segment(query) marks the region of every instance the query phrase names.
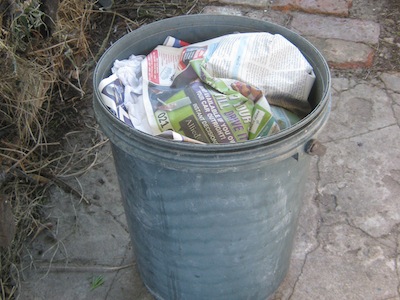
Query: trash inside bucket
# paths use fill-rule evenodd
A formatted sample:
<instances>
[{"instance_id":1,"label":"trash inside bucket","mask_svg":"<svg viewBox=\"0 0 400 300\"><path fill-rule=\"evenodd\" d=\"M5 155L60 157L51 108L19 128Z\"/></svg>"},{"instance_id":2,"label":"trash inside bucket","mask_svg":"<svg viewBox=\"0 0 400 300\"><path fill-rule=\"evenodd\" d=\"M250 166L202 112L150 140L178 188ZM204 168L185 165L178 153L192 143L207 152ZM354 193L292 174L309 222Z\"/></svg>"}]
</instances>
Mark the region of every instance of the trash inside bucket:
<instances>
[{"instance_id":1,"label":"trash inside bucket","mask_svg":"<svg viewBox=\"0 0 400 300\"><path fill-rule=\"evenodd\" d=\"M142 27L126 35L110 47L101 58L95 70L94 79L94 107L97 120L104 132L110 139L127 220L138 268L145 285L159 299L267 299L279 286L288 270L295 231L310 163L310 151L316 144L312 142L328 119L330 108L330 74L326 61L313 45L292 31L268 22L233 16L198 15L177 17L156 22ZM316 78L308 100L313 111L293 126L274 135L236 144L204 144L178 143L143 133L128 126L114 117L102 103L97 88L101 80L110 75L111 66L116 59L124 59L133 54L147 54L170 35L191 43L213 38L234 32L266 32L282 35L299 48L313 68Z\"/></svg>"}]
</instances>

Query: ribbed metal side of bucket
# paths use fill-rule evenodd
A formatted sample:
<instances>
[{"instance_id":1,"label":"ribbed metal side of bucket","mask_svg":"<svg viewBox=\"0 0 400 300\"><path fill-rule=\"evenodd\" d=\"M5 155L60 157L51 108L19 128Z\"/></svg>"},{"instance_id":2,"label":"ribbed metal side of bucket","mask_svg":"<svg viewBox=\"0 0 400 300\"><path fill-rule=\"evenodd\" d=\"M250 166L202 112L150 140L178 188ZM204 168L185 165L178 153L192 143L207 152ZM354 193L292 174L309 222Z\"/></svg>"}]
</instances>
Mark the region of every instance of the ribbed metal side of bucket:
<instances>
[{"instance_id":1,"label":"ribbed metal side of bucket","mask_svg":"<svg viewBox=\"0 0 400 300\"><path fill-rule=\"evenodd\" d=\"M297 160L291 157L280 161L272 165L267 162L260 161L258 165L244 169L239 167L234 171L219 173L206 169L201 172L166 168L159 164L134 157L114 146L113 150L126 213L138 267L144 282L150 290L161 299L265 299L274 292L284 277L289 266L290 256L308 170L310 156L304 155Z\"/></svg>"},{"instance_id":2,"label":"ribbed metal side of bucket","mask_svg":"<svg viewBox=\"0 0 400 300\"><path fill-rule=\"evenodd\" d=\"M330 108L330 78L329 69L321 54L310 43L293 32L274 24L242 17L197 15L173 18L147 25L121 38L100 59L94 74L94 106L96 118L105 134L110 138L124 205L139 270L144 282L152 293L161 299L265 299L274 292L284 277L289 265L291 250L311 157L304 150L305 144L317 135L327 120ZM173 142L148 135L132 129L114 118L101 102L97 87L101 79L107 77L114 60L126 58L131 54L146 54L170 35L193 43L237 31L242 32L262 31L281 34L298 47L313 66L316 78L309 100L314 110L294 126L276 135L247 142L227 145L199 145Z\"/></svg>"}]
</instances>

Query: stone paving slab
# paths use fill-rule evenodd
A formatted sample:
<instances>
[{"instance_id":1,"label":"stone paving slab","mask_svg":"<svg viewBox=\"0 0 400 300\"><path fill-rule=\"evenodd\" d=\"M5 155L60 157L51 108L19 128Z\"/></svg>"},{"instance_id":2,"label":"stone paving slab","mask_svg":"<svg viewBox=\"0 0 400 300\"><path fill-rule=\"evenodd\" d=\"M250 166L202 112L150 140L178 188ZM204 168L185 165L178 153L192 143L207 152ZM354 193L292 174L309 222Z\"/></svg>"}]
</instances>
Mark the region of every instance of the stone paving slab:
<instances>
[{"instance_id":1,"label":"stone paving slab","mask_svg":"<svg viewBox=\"0 0 400 300\"><path fill-rule=\"evenodd\" d=\"M324 141L329 141L349 138L358 135L366 134L371 131L376 130L397 124L397 120L393 114L392 107L392 100L385 89L381 82L377 81L369 82L358 82L351 79L343 78L338 79L333 79L334 84L339 80L339 86L333 85L332 92L332 113L330 117L330 121L327 125L328 129L322 139ZM353 111L355 114L349 114L348 111Z\"/></svg>"},{"instance_id":2,"label":"stone paving slab","mask_svg":"<svg viewBox=\"0 0 400 300\"><path fill-rule=\"evenodd\" d=\"M240 8L236 6L208 6L203 9L203 13L206 14L225 15L243 16L244 14Z\"/></svg>"},{"instance_id":3,"label":"stone paving slab","mask_svg":"<svg viewBox=\"0 0 400 300\"><path fill-rule=\"evenodd\" d=\"M375 44L379 43L380 27L376 22L365 20L324 16L314 15L299 13L294 13L293 18L290 24L291 29L296 31L303 35L330 39L334 39L371 44Z\"/></svg>"},{"instance_id":4,"label":"stone paving slab","mask_svg":"<svg viewBox=\"0 0 400 300\"><path fill-rule=\"evenodd\" d=\"M342 40L334 39L326 39L304 36L308 40L321 52L327 61L330 66L336 69L349 69L368 68L372 66L374 62L375 54L375 50L371 47L365 44Z\"/></svg>"},{"instance_id":5,"label":"stone paving slab","mask_svg":"<svg viewBox=\"0 0 400 300\"><path fill-rule=\"evenodd\" d=\"M384 73L380 75L380 77L384 84L385 85L384 88L386 88L389 92L400 93L400 87L399 83L400 79L400 74L396 73Z\"/></svg>"},{"instance_id":6,"label":"stone paving slab","mask_svg":"<svg viewBox=\"0 0 400 300\"><path fill-rule=\"evenodd\" d=\"M349 9L352 3L352 0L339 0L335 1L323 0L220 0L218 1L209 1L210 3L217 2L226 4L230 5L233 4L237 5L248 6L265 9L270 8L277 10L286 11L301 11L309 13L326 14L340 16L349 16Z\"/></svg>"},{"instance_id":7,"label":"stone paving slab","mask_svg":"<svg viewBox=\"0 0 400 300\"><path fill-rule=\"evenodd\" d=\"M320 178L318 190L320 197L329 197L334 205L334 211L330 211L325 215L330 218L328 225L341 222L349 224L357 228L370 238L383 244L396 247L395 235L391 235L400 221L400 203L397 199L400 188L399 181L400 177L398 166L394 163L400 159L399 147L400 143L400 137L398 125L394 125L378 129L346 139L339 143L327 143L331 149L327 150L327 159L322 161L320 165ZM380 146L391 140L390 147ZM336 161L333 166L328 160ZM328 202L330 199L321 199Z\"/></svg>"},{"instance_id":8,"label":"stone paving slab","mask_svg":"<svg viewBox=\"0 0 400 300\"><path fill-rule=\"evenodd\" d=\"M86 263L94 261L98 264L103 265L119 265L123 259L125 251L124 249L128 244L127 232L125 229L121 230L121 224L115 220L112 216L101 208L91 206L89 211L85 208L85 204L78 204L76 199L72 200L70 196L63 193L53 193L51 197L61 200L52 202L54 208L48 211L49 216L48 221L55 225L56 230L50 234L40 235L32 242L29 256L34 260L38 259L45 262L62 262L71 260ZM105 228L99 227L99 224L107 224ZM90 249L90 251L82 251L82 249ZM113 257L108 254L113 252ZM87 236L91 236L89 240ZM66 203L69 205L62 205Z\"/></svg>"},{"instance_id":9,"label":"stone paving slab","mask_svg":"<svg viewBox=\"0 0 400 300\"><path fill-rule=\"evenodd\" d=\"M211 6L211 5L204 8L203 12L204 14L225 15L229 15L244 16L259 20L268 21L279 25L284 26L290 23L291 17L289 14L283 13L279 11L267 10L260 10L246 9L236 6Z\"/></svg>"},{"instance_id":10,"label":"stone paving slab","mask_svg":"<svg viewBox=\"0 0 400 300\"><path fill-rule=\"evenodd\" d=\"M325 14L341 16L349 16L349 9L352 4L352 0L338 0L334 1L326 0L273 0L269 1L269 5L274 9L285 10L283 11L292 10L297 10L313 14L313 13L320 14ZM230 1L226 0L224 1Z\"/></svg>"},{"instance_id":11,"label":"stone paving slab","mask_svg":"<svg viewBox=\"0 0 400 300\"><path fill-rule=\"evenodd\" d=\"M317 183L316 192L313 199L306 199L300 221L296 242L289 273L284 282L275 294L274 299L399 299L399 292L397 288L399 283L397 259L400 255L398 251L400 215L400 205L398 197L400 191L399 152L399 122L397 118L394 123L388 125L384 119L381 126L360 134L347 134L345 128L341 129L342 135L338 133L335 139L324 143L328 148L326 155L317 161ZM352 81L344 77L333 79L333 102L351 102L351 94L376 101L380 95L381 86L375 83ZM331 118L327 126L320 135L321 140L332 131L332 124L342 116L348 118L358 114L359 108L349 106L346 110L332 109ZM353 122L361 127L364 122L354 119ZM393 81L396 75L382 74L381 77L390 76ZM387 147L383 147L389 140L394 141ZM381 106L390 107L390 100ZM393 120L391 112L387 117ZM364 94L359 93L362 89L366 90ZM345 95L337 91L347 91ZM374 94L368 96L368 91Z\"/></svg>"}]
</instances>

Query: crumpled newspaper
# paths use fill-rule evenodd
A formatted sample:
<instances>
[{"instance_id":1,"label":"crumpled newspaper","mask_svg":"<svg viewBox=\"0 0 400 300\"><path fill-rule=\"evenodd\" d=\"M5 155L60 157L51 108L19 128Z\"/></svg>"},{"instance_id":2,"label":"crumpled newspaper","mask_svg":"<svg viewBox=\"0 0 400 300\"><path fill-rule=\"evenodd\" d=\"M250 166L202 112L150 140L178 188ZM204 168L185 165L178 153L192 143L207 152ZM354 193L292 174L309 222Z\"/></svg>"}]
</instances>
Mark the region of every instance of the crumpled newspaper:
<instances>
[{"instance_id":1,"label":"crumpled newspaper","mask_svg":"<svg viewBox=\"0 0 400 300\"><path fill-rule=\"evenodd\" d=\"M240 33L225 36L191 45L168 36L163 46L157 46L147 57L131 55L127 60L115 60L111 77L103 79L99 86L103 102L115 116L130 126L147 133L185 142L211 143L236 142L270 135L291 126L312 110L307 100L315 78L312 67L297 48L282 36L265 33ZM232 109L237 110L235 118L221 106L221 97L228 97ZM246 134L236 135L235 129L240 128L245 130ZM252 113L252 118L249 124L248 117L249 113L245 113L243 109ZM215 107L212 115L206 113L210 107ZM204 97L208 98L207 103L200 101ZM237 111L240 106L242 111ZM186 89L191 87L192 91Z\"/></svg>"},{"instance_id":2,"label":"crumpled newspaper","mask_svg":"<svg viewBox=\"0 0 400 300\"><path fill-rule=\"evenodd\" d=\"M131 55L128 59L122 60L116 60L111 70L113 74L109 77L102 80L99 85L99 89L101 93L103 102L115 116L125 123L135 128L144 132L151 132L151 130L143 104L143 89L141 64L145 57L142 55Z\"/></svg>"}]
</instances>

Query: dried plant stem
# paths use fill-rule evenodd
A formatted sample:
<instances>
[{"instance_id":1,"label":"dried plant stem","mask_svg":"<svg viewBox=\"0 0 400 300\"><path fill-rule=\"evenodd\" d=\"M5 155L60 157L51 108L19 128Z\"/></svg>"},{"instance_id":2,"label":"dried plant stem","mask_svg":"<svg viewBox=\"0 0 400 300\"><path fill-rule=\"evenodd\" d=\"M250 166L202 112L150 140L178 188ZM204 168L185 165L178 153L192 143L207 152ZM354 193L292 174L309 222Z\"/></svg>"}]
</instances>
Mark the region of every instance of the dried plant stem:
<instances>
[{"instance_id":1,"label":"dried plant stem","mask_svg":"<svg viewBox=\"0 0 400 300\"><path fill-rule=\"evenodd\" d=\"M56 265L53 263L50 265L36 265L36 267L38 271L47 272L116 272L121 270L124 269L134 267L135 263L119 266L93 266L71 265Z\"/></svg>"}]
</instances>

